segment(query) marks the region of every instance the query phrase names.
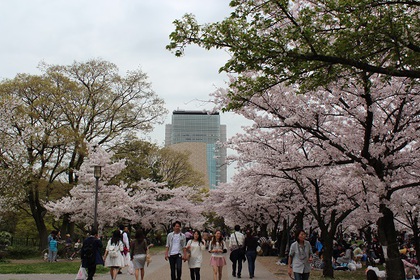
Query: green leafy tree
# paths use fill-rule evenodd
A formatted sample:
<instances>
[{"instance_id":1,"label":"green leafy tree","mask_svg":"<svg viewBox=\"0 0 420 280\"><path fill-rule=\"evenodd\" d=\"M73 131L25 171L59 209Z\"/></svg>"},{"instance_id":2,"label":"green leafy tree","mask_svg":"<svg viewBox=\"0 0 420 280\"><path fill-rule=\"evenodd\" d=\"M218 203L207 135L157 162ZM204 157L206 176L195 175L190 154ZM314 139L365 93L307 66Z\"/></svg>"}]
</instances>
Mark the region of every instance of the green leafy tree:
<instances>
[{"instance_id":1,"label":"green leafy tree","mask_svg":"<svg viewBox=\"0 0 420 280\"><path fill-rule=\"evenodd\" d=\"M138 70L127 72L125 77L119 75L117 65L101 60L91 60L83 63L76 62L66 66L41 64L42 75L19 74L13 79L5 80L0 83L0 94L3 99L13 99L22 101L14 112L14 121L8 126L3 128L1 132L20 144L24 162L23 169L27 171L19 184L15 184L13 189L19 189L20 199L13 200L14 206L26 211L33 217L39 234L41 248L46 247L47 231L44 218L46 211L44 204L53 198L52 191L63 184L73 185L77 182L76 172L80 167L86 156L86 142L109 146L120 141L127 135L151 130L154 124L161 123L167 111L163 106L163 100L156 95L147 81L147 75ZM69 233L72 229L68 217L64 217L61 230ZM14 162L12 155L3 152L4 159ZM0 172L8 170L4 168Z\"/></svg>"},{"instance_id":2,"label":"green leafy tree","mask_svg":"<svg viewBox=\"0 0 420 280\"><path fill-rule=\"evenodd\" d=\"M170 34L171 43L166 48L174 51L177 56L183 55L187 45L194 44L207 49L216 48L226 50L232 56L220 70L239 74L239 79L233 86L239 89L240 94L230 93L236 97L227 108L239 107L247 101L247 97L266 90L282 82L297 83L303 92L336 80L344 73L361 71L401 77L420 78L420 47L419 42L420 26L419 1L347 1L334 1L232 0L229 5L234 9L230 16L221 22L200 25L192 14L187 14L181 19L174 21L175 31Z\"/></svg>"},{"instance_id":3,"label":"green leafy tree","mask_svg":"<svg viewBox=\"0 0 420 280\"><path fill-rule=\"evenodd\" d=\"M143 179L150 179L156 182L163 183L167 183L170 188L174 188L182 186L204 186L203 174L196 172L190 163L188 154L172 150L169 148L159 148L157 145L144 141L134 139L131 141L128 140L115 148L115 159L126 159L126 167L114 180L122 180L130 185Z\"/></svg>"}]
</instances>

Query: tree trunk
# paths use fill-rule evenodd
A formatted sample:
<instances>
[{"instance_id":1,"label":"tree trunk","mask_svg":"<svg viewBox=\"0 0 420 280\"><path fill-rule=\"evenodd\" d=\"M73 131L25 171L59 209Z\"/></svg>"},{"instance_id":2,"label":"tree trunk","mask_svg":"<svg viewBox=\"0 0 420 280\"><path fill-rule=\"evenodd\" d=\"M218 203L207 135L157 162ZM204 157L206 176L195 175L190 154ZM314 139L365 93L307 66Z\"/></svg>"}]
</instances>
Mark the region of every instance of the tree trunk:
<instances>
[{"instance_id":1,"label":"tree trunk","mask_svg":"<svg viewBox=\"0 0 420 280\"><path fill-rule=\"evenodd\" d=\"M268 236L268 232L267 230L268 224L264 223L266 224L261 224L260 226L261 236L267 237L268 239L269 234Z\"/></svg>"},{"instance_id":2,"label":"tree trunk","mask_svg":"<svg viewBox=\"0 0 420 280\"><path fill-rule=\"evenodd\" d=\"M65 214L63 217L62 224L60 228L61 233L64 234L70 234L70 236L73 236L74 232L74 223L70 221L70 216L69 214Z\"/></svg>"},{"instance_id":3,"label":"tree trunk","mask_svg":"<svg viewBox=\"0 0 420 280\"><path fill-rule=\"evenodd\" d=\"M286 255L285 256L286 249L288 245L288 242L289 230L288 226L287 221L285 218L283 221L283 228L281 237L281 241L280 245L281 245L279 249L279 256L281 257L285 257Z\"/></svg>"},{"instance_id":4,"label":"tree trunk","mask_svg":"<svg viewBox=\"0 0 420 280\"><path fill-rule=\"evenodd\" d=\"M277 240L278 231L278 227L279 223L278 221L274 223L274 225L273 229L271 233L271 238L273 241Z\"/></svg>"},{"instance_id":5,"label":"tree trunk","mask_svg":"<svg viewBox=\"0 0 420 280\"><path fill-rule=\"evenodd\" d=\"M332 266L333 248L333 241L334 239L332 234L332 236L327 232L325 232L321 231L321 236L323 240L323 247L324 245L323 256L324 265L323 272L323 276L326 278L334 278L334 271Z\"/></svg>"},{"instance_id":6,"label":"tree trunk","mask_svg":"<svg viewBox=\"0 0 420 280\"><path fill-rule=\"evenodd\" d=\"M37 190L37 186L34 186L34 188L31 188L28 192L28 199L31 211L31 214L35 222L38 231L39 241L39 249L42 250L48 247L47 240L48 234L46 226L45 227L44 217L46 210L41 204L40 200L39 199L39 194Z\"/></svg>"},{"instance_id":7,"label":"tree trunk","mask_svg":"<svg viewBox=\"0 0 420 280\"><path fill-rule=\"evenodd\" d=\"M420 242L419 233L420 235L418 224L418 217L414 217L413 220L413 234L414 248L416 252L420 252ZM417 261L420 265L420 253L418 253L419 254L416 254Z\"/></svg>"},{"instance_id":8,"label":"tree trunk","mask_svg":"<svg viewBox=\"0 0 420 280\"><path fill-rule=\"evenodd\" d=\"M295 219L296 221L296 230L304 229L304 210L302 210L298 212Z\"/></svg>"},{"instance_id":9,"label":"tree trunk","mask_svg":"<svg viewBox=\"0 0 420 280\"><path fill-rule=\"evenodd\" d=\"M400 257L398 245L397 240L397 233L395 229L393 212L382 203L380 206L380 211L383 216L379 218L377 222L378 230L378 237L380 242L383 247L384 254L386 265L386 269L387 279L405 279L404 267Z\"/></svg>"}]
</instances>

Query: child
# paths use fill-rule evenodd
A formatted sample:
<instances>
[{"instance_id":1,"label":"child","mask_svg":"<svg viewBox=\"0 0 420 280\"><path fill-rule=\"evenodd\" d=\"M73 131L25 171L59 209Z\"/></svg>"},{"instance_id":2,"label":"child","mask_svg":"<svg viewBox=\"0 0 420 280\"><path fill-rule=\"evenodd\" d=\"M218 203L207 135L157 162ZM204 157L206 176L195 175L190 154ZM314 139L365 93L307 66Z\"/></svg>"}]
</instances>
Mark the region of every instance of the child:
<instances>
[{"instance_id":1,"label":"child","mask_svg":"<svg viewBox=\"0 0 420 280\"><path fill-rule=\"evenodd\" d=\"M79 238L76 243L75 241L74 247L74 251L70 258L70 260L72 260L76 257L75 256L79 254L81 247L82 244L81 243Z\"/></svg>"}]
</instances>

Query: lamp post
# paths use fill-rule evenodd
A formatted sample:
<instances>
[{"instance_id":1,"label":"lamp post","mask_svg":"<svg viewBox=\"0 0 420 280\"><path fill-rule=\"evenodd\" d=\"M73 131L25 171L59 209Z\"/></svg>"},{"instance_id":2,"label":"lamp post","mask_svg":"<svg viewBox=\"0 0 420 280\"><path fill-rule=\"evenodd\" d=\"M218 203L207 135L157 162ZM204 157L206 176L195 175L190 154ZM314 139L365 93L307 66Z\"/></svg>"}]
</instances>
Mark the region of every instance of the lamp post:
<instances>
[{"instance_id":1,"label":"lamp post","mask_svg":"<svg viewBox=\"0 0 420 280\"><path fill-rule=\"evenodd\" d=\"M101 176L101 166L95 165L94 168L94 176L96 180L95 191L95 196L94 215L94 229L97 230L98 228L97 214L98 202L98 189L99 179Z\"/></svg>"}]
</instances>

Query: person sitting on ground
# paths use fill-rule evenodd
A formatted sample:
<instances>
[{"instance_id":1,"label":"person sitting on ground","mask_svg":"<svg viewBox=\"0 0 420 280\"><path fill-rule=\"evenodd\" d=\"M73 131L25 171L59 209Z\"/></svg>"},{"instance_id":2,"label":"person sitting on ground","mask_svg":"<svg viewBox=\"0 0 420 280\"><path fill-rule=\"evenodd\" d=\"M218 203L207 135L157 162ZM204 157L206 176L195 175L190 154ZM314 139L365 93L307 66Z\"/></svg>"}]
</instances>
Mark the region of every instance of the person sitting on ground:
<instances>
[{"instance_id":1,"label":"person sitting on ground","mask_svg":"<svg viewBox=\"0 0 420 280\"><path fill-rule=\"evenodd\" d=\"M403 263L406 276L406 280L410 279L411 280L414 275L415 280L420 279L420 272L416 266L408 261L406 255L401 255L401 258Z\"/></svg>"},{"instance_id":2,"label":"person sitting on ground","mask_svg":"<svg viewBox=\"0 0 420 280\"><path fill-rule=\"evenodd\" d=\"M315 247L312 257L313 257L312 266L315 269L322 269L324 268L324 264L322 254L322 252L319 252Z\"/></svg>"},{"instance_id":3,"label":"person sitting on ground","mask_svg":"<svg viewBox=\"0 0 420 280\"><path fill-rule=\"evenodd\" d=\"M353 252L350 247L346 247L344 253L342 253L340 257L337 258L336 262L342 266L344 265L342 264L347 264L353 260Z\"/></svg>"}]
</instances>

